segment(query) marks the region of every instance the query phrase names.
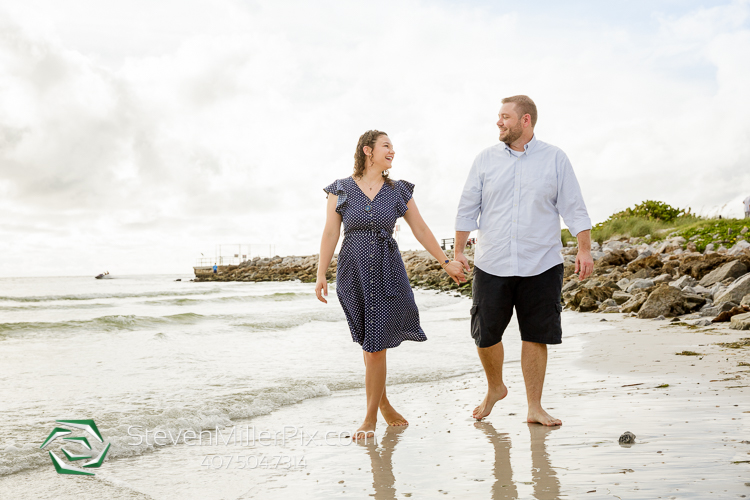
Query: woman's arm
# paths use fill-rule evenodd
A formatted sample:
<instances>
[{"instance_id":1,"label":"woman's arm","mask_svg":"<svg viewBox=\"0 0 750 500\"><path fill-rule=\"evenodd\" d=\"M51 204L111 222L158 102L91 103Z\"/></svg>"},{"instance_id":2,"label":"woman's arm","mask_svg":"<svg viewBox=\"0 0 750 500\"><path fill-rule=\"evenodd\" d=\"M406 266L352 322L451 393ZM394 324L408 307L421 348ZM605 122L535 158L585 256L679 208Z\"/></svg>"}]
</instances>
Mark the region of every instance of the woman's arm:
<instances>
[{"instance_id":1,"label":"woman's arm","mask_svg":"<svg viewBox=\"0 0 750 500\"><path fill-rule=\"evenodd\" d=\"M328 285L326 277L326 273L331 262L339 238L342 219L340 214L336 212L337 200L337 195L329 194L326 209L326 222L321 241L319 260L315 292L318 299L327 304L327 300L323 297L328 295Z\"/></svg>"},{"instance_id":2,"label":"woman's arm","mask_svg":"<svg viewBox=\"0 0 750 500\"><path fill-rule=\"evenodd\" d=\"M421 216L418 209L413 196L407 204L407 211L403 217L409 225L415 237L430 254L439 261L449 275L458 283L466 281L463 271L463 265L459 262L453 261L446 265L443 265L448 259L431 231Z\"/></svg>"}]
</instances>

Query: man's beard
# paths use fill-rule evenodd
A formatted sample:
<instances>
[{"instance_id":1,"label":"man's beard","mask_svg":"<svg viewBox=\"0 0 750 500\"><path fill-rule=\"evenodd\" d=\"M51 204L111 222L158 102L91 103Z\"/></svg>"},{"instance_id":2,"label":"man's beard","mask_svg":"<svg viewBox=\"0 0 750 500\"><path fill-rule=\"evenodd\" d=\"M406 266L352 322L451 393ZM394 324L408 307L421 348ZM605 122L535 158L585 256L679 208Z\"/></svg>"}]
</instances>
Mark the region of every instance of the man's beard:
<instances>
[{"instance_id":1,"label":"man's beard","mask_svg":"<svg viewBox=\"0 0 750 500\"><path fill-rule=\"evenodd\" d=\"M520 138L523 133L523 128L520 122L513 128L508 129L507 134L504 139L501 139L505 144L510 145L514 142Z\"/></svg>"}]
</instances>

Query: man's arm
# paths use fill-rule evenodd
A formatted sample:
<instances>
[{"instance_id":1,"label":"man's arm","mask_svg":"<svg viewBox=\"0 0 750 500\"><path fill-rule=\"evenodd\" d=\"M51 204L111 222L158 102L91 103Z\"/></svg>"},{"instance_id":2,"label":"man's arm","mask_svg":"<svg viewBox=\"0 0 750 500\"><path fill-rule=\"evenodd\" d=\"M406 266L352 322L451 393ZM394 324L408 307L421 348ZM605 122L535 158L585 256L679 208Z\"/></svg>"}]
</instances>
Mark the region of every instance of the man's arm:
<instances>
[{"instance_id":1,"label":"man's arm","mask_svg":"<svg viewBox=\"0 0 750 500\"><path fill-rule=\"evenodd\" d=\"M591 230L585 230L578 233L576 236L578 243L578 252L576 257L575 272L579 274L579 280L583 280L590 276L593 271L593 259L591 253Z\"/></svg>"},{"instance_id":2,"label":"man's arm","mask_svg":"<svg viewBox=\"0 0 750 500\"><path fill-rule=\"evenodd\" d=\"M576 265L575 272L579 274L579 279L582 280L590 276L593 271L593 260L591 254L591 221L588 215L579 184L569 159L562 153L558 160L558 188L557 209L570 231L578 239L578 253L576 257Z\"/></svg>"}]
</instances>

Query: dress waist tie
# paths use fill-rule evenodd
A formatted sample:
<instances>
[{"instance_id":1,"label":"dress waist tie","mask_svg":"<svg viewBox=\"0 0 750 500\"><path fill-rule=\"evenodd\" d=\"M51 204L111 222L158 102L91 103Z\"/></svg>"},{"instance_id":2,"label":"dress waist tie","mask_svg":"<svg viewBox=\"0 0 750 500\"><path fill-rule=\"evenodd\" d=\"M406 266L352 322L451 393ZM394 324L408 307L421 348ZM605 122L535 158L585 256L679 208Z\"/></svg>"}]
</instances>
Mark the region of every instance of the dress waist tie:
<instances>
[{"instance_id":1,"label":"dress waist tie","mask_svg":"<svg viewBox=\"0 0 750 500\"><path fill-rule=\"evenodd\" d=\"M391 233L383 229L378 230L351 230L345 232L345 236L352 234L358 234L370 236L376 238L381 248L383 257L382 260L382 274L384 282L384 289L386 297L393 297L398 296L394 288L395 282L395 278L393 270L394 265L392 261L396 252L396 243Z\"/></svg>"}]
</instances>

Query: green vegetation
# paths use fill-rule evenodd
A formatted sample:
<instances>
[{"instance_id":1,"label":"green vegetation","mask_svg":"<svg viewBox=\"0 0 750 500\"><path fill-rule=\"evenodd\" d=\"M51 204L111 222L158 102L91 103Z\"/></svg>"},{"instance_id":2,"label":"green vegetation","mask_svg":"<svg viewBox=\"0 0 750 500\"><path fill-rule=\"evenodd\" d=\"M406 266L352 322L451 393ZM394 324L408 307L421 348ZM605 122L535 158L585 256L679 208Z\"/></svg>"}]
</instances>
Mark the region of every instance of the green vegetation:
<instances>
[{"instance_id":1,"label":"green vegetation","mask_svg":"<svg viewBox=\"0 0 750 500\"><path fill-rule=\"evenodd\" d=\"M708 244L715 241L718 248L719 241L728 249L741 239L746 239L750 242L750 231L744 235L740 234L743 228L750 225L750 222L746 219L710 219L708 220L699 220L679 230L677 235L682 236L688 240L695 237L694 241L699 251L703 252Z\"/></svg>"},{"instance_id":2,"label":"green vegetation","mask_svg":"<svg viewBox=\"0 0 750 500\"><path fill-rule=\"evenodd\" d=\"M669 387L669 384L665 384L667 383L663 384L662 384L656 387L657 388L665 388Z\"/></svg>"},{"instance_id":3,"label":"green vegetation","mask_svg":"<svg viewBox=\"0 0 750 500\"><path fill-rule=\"evenodd\" d=\"M743 228L750 225L746 219L703 219L691 213L690 208L680 209L659 201L647 200L641 203L614 214L605 221L595 225L592 230L592 239L600 244L614 237L643 237L650 235L650 241L658 241L669 237L680 236L695 243L697 250L703 252L708 244L712 242L717 246L723 245L728 249L741 239L750 240L750 231L744 235L740 234ZM561 239L564 246L570 241L577 241L566 228L561 233Z\"/></svg>"},{"instance_id":4,"label":"green vegetation","mask_svg":"<svg viewBox=\"0 0 750 500\"><path fill-rule=\"evenodd\" d=\"M676 353L675 352L676 355L689 356L701 356L704 354L692 351L684 350L684 351Z\"/></svg>"},{"instance_id":5,"label":"green vegetation","mask_svg":"<svg viewBox=\"0 0 750 500\"><path fill-rule=\"evenodd\" d=\"M657 220L632 217L633 218L609 219L602 223L595 225L592 231L592 239L601 244L612 237L618 235L628 237L643 237L647 235L651 235L652 240L657 240L662 239L669 233L677 229L681 226L693 223L696 219L692 217L683 219L678 219L670 223Z\"/></svg>"},{"instance_id":6,"label":"green vegetation","mask_svg":"<svg viewBox=\"0 0 750 500\"><path fill-rule=\"evenodd\" d=\"M690 213L690 209L679 209L659 201L647 200L641 203L614 214L605 221L594 226L592 232L592 239L600 243L616 235L632 237L642 237L650 234L654 240L663 238L667 233L683 226L691 224L700 219Z\"/></svg>"}]
</instances>

